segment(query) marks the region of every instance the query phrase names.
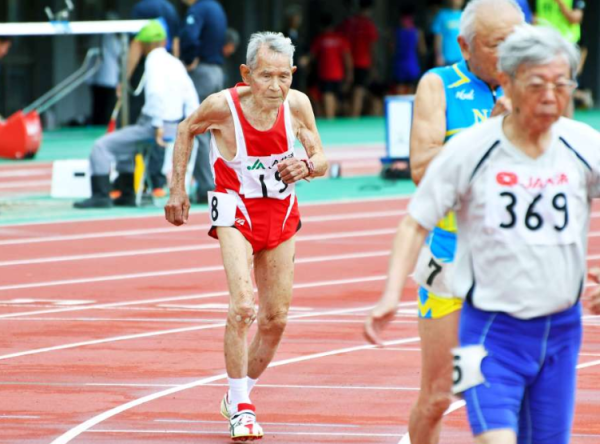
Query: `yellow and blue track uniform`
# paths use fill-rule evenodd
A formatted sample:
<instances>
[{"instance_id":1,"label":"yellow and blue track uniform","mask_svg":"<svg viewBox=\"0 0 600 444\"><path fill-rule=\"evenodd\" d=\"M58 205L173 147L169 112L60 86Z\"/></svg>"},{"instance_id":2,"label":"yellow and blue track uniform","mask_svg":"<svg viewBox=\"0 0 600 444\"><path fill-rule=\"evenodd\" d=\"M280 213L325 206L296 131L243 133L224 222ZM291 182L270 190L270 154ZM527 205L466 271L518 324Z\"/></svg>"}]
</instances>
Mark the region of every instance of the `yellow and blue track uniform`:
<instances>
[{"instance_id":1,"label":"yellow and blue track uniform","mask_svg":"<svg viewBox=\"0 0 600 444\"><path fill-rule=\"evenodd\" d=\"M453 65L433 69L428 72L440 76L444 85L446 101L446 131L445 142L462 130L472 126L485 120L489 117L497 99L502 93L500 89L494 91L489 86L470 71L466 62L462 61ZM452 212L443 218L428 236L426 242L437 261L446 264L453 262L456 248L456 215ZM424 287L420 287L418 296L419 318L440 318L462 308L462 299L433 293Z\"/></svg>"}]
</instances>

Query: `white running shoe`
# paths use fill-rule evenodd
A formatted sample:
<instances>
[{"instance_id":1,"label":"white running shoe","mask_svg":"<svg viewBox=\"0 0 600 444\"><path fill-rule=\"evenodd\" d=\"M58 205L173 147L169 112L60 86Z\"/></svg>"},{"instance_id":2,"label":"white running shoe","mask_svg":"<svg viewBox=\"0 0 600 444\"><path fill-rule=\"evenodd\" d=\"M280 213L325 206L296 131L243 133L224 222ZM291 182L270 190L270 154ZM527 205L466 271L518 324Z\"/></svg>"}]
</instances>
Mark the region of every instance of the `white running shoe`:
<instances>
[{"instance_id":1,"label":"white running shoe","mask_svg":"<svg viewBox=\"0 0 600 444\"><path fill-rule=\"evenodd\" d=\"M260 440L263 436L263 432L262 428L256 420L255 407L251 404L238 404L238 412L232 415L230 419L230 427L231 439L236 442Z\"/></svg>"},{"instance_id":2,"label":"white running shoe","mask_svg":"<svg viewBox=\"0 0 600 444\"><path fill-rule=\"evenodd\" d=\"M220 412L225 419L229 420L231 417L232 407L230 403L229 404L228 393L227 391L221 402L220 408Z\"/></svg>"}]
</instances>

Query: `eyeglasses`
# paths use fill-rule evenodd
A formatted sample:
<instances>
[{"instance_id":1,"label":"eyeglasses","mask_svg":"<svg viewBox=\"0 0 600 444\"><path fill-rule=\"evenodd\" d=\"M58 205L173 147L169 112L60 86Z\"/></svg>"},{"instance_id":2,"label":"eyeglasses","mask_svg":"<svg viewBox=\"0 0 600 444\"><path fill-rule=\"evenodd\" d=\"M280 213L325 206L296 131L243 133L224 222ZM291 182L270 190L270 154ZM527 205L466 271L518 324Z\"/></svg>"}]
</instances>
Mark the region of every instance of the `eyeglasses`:
<instances>
[{"instance_id":1,"label":"eyeglasses","mask_svg":"<svg viewBox=\"0 0 600 444\"><path fill-rule=\"evenodd\" d=\"M576 81L568 79L562 79L555 82L546 82L541 79L531 79L528 81L523 83L527 91L534 94L538 94L544 92L549 88L553 91L555 91L558 93L571 93L577 88L578 84Z\"/></svg>"}]
</instances>

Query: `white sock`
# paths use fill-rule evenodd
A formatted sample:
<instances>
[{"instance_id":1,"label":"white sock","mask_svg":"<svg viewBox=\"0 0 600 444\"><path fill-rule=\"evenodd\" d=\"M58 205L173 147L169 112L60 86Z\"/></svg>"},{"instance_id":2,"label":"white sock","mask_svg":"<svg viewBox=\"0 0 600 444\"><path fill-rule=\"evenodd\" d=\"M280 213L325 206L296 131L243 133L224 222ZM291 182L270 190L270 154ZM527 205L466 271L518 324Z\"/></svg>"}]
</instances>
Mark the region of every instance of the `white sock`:
<instances>
[{"instance_id":1,"label":"white sock","mask_svg":"<svg viewBox=\"0 0 600 444\"><path fill-rule=\"evenodd\" d=\"M247 377L247 384L248 394L249 396L252 391L253 387L255 386L258 381L258 379L253 379L249 377Z\"/></svg>"},{"instance_id":2,"label":"white sock","mask_svg":"<svg viewBox=\"0 0 600 444\"><path fill-rule=\"evenodd\" d=\"M239 404L244 403L249 404L251 403L248 392L247 383L247 378L233 379L235 378L228 378L229 386L229 401L231 405L234 412L231 413L237 412Z\"/></svg>"}]
</instances>

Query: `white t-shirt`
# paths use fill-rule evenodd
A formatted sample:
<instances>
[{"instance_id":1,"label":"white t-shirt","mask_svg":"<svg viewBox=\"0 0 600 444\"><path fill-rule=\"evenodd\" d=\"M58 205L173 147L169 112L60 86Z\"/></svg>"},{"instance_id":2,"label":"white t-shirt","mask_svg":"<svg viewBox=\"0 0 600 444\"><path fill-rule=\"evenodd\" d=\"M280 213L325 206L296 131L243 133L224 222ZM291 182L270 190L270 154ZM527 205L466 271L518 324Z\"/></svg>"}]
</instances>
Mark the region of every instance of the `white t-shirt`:
<instances>
[{"instance_id":1,"label":"white t-shirt","mask_svg":"<svg viewBox=\"0 0 600 444\"><path fill-rule=\"evenodd\" d=\"M181 61L167 52L165 48L161 47L152 50L146 58L145 65L146 82L144 86L145 92L145 103L141 112L151 118L153 127L162 127L165 122L173 123L179 121L193 113L199 105L198 95L193 83Z\"/></svg>"},{"instance_id":2,"label":"white t-shirt","mask_svg":"<svg viewBox=\"0 0 600 444\"><path fill-rule=\"evenodd\" d=\"M535 160L507 141L502 130L503 117L497 117L464 131L452 138L430 165L409 206L409 214L428 231L451 209L457 212L458 239L452 288L456 296L465 297L470 293L474 306L482 310L505 312L522 320L559 312L572 306L580 296L586 276L587 235L591 208L591 199L600 195L600 134L585 124L562 118L552 127L552 141L547 151Z\"/></svg>"}]
</instances>

